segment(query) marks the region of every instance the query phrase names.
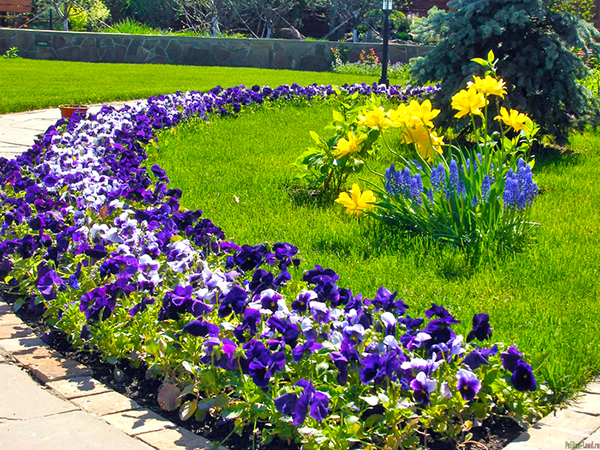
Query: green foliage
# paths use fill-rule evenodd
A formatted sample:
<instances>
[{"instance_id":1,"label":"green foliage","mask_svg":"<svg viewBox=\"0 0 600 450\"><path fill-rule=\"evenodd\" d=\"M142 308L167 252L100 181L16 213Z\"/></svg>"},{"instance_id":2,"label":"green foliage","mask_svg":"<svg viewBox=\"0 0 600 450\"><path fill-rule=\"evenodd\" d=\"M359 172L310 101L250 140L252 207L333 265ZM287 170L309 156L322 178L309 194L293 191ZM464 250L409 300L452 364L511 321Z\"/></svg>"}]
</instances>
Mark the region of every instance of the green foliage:
<instances>
[{"instance_id":1,"label":"green foliage","mask_svg":"<svg viewBox=\"0 0 600 450\"><path fill-rule=\"evenodd\" d=\"M598 109L591 103L590 93L577 82L588 75L588 70L581 60L570 50L574 47L581 48L587 53L597 53L598 45L592 41L598 34L592 26L572 15L552 11L545 0L453 0L450 5L454 10L433 14L420 29L423 34L439 34L441 41L432 51L415 62L412 72L418 82L442 81L442 89L437 96L438 104L448 104L451 98L477 69L477 64L471 61L477 56L492 50L500 60L498 68L507 83L510 106L527 113L541 126L543 133L552 135L565 142L569 129L595 119Z\"/></svg>"},{"instance_id":2,"label":"green foliage","mask_svg":"<svg viewBox=\"0 0 600 450\"><path fill-rule=\"evenodd\" d=\"M1 56L5 59L13 59L18 57L18 47L14 46L6 51L7 52L3 55Z\"/></svg>"},{"instance_id":3,"label":"green foliage","mask_svg":"<svg viewBox=\"0 0 600 450\"><path fill-rule=\"evenodd\" d=\"M596 2L593 0L550 0L551 5L550 7L553 11L569 13L587 21L592 21L596 12L595 10L596 6Z\"/></svg>"},{"instance_id":4,"label":"green foliage","mask_svg":"<svg viewBox=\"0 0 600 450\"><path fill-rule=\"evenodd\" d=\"M353 119L361 109L352 108L351 103L355 103L358 96L358 91L346 100L340 100L341 111L333 110L333 122L326 128L336 131L335 135L329 139L325 140L316 133L311 130L311 136L316 146L308 149L297 159L296 164L303 172L298 178L308 180L308 188L316 191L327 200L339 194L350 174L362 172L363 166L363 159L372 151L373 144L379 136L379 130L371 130L367 133L358 133L357 124Z\"/></svg>"},{"instance_id":5,"label":"green foliage","mask_svg":"<svg viewBox=\"0 0 600 450\"><path fill-rule=\"evenodd\" d=\"M178 16L176 12L176 5L174 0L128 0L128 16L151 27L165 29L172 28L177 25Z\"/></svg>"},{"instance_id":6,"label":"green foliage","mask_svg":"<svg viewBox=\"0 0 600 450\"><path fill-rule=\"evenodd\" d=\"M374 76L380 77L382 70L380 60L375 54L372 48L368 54L363 50L360 55L358 62L347 62L347 50L343 47L331 48L333 54L332 71L339 74L346 74ZM388 65L388 78L401 80L400 83L407 83L410 79L410 63L397 62Z\"/></svg>"}]
</instances>

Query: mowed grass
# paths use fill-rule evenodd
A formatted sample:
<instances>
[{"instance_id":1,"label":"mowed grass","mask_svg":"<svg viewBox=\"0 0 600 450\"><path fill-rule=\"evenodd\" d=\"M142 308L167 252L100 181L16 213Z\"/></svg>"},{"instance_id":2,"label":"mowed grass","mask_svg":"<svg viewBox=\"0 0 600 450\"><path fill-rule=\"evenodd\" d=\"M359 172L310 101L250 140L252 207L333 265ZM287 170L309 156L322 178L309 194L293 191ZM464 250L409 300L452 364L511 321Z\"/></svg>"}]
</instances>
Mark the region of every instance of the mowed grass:
<instances>
[{"instance_id":1,"label":"mowed grass","mask_svg":"<svg viewBox=\"0 0 600 450\"><path fill-rule=\"evenodd\" d=\"M293 201L287 189L297 171L293 162L312 142L308 131L321 132L331 118L332 106L317 103L310 107L287 106L283 108L244 113L238 118L213 119L211 123L195 121L165 132L158 141L159 151L150 157L149 164L160 163L172 180L171 186L183 189L182 205L200 210L239 244L286 241L299 247L303 260L301 270L307 270L317 264L334 269L341 277L339 284L372 298L380 285L397 292L410 304L409 314L414 317L421 314L432 302L445 306L463 322L457 329L465 335L470 331L472 314L484 312L490 313L494 341L514 345L531 355L538 378L547 380L558 402L573 393L600 371L600 291L598 282L600 198L597 187L600 180L600 134L590 133L574 136L571 153L538 156L534 174L543 192L533 206L533 220L541 224L526 247L518 254L497 256L490 261L473 263L464 252L450 247L428 244L421 239L398 235L366 217L357 219L344 215L339 205L321 207Z\"/></svg>"},{"instance_id":2,"label":"mowed grass","mask_svg":"<svg viewBox=\"0 0 600 450\"><path fill-rule=\"evenodd\" d=\"M256 84L274 86L297 83L301 85L318 84L370 83L377 81L377 77L337 74L326 72L310 72L283 70L163 65L90 63L76 62L33 60L19 58L13 59L0 59L0 78L2 85L0 92L0 114L5 113L55 107L61 104L89 104L142 98L179 91L207 91L218 85L228 87L244 84L251 86ZM405 80L393 79L392 83L400 83Z\"/></svg>"}]
</instances>

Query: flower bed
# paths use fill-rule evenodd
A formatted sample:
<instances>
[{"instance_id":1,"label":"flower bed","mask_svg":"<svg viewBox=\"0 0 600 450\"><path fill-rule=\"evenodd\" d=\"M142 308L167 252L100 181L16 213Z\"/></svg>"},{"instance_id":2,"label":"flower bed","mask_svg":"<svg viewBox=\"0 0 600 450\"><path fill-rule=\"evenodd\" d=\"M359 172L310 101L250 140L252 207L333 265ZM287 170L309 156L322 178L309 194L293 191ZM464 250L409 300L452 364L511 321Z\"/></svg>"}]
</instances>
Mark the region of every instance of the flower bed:
<instances>
[{"instance_id":1,"label":"flower bed","mask_svg":"<svg viewBox=\"0 0 600 450\"><path fill-rule=\"evenodd\" d=\"M444 307L433 304L423 318L410 317L408 304L383 287L369 298L343 288L336 272L319 266L302 273L298 248L288 243L237 245L199 211L189 211L179 206L180 190L167 188L168 176L158 165L147 171L143 146L159 131L196 116L237 113L245 106L266 102L322 100L336 95L333 86L294 86L214 89L208 93L182 93L154 98L121 110L105 107L95 116L62 120L48 130L30 150L14 161L0 160L4 220L0 248L0 274L5 281L4 294L17 297L16 305L44 311L49 325L66 333L77 348L98 350L107 362L129 361L148 368L148 375L163 379L158 401L165 410L179 410L180 418L201 420L209 414L234 422L234 431L262 424L265 443L274 438L304 442L306 448L408 448L426 444L432 435L453 440L468 440L470 428L496 412L531 420L540 408L535 404L541 397L532 369L517 348L483 344L493 333L486 313L477 314L466 340L451 329L458 321ZM344 86L343 93L369 96L373 93L401 99L430 92L436 88L399 89L364 85Z\"/></svg>"}]
</instances>

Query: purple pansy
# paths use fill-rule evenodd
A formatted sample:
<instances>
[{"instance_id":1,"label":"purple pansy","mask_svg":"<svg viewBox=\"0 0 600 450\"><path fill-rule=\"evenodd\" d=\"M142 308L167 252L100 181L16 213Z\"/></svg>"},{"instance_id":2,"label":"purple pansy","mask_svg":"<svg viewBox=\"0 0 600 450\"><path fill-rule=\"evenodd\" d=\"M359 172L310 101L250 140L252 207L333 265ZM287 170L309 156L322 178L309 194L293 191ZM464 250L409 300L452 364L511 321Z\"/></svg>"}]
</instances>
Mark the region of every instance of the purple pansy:
<instances>
[{"instance_id":1,"label":"purple pansy","mask_svg":"<svg viewBox=\"0 0 600 450\"><path fill-rule=\"evenodd\" d=\"M465 369L461 369L456 373L457 383L457 391L460 393L464 400L469 401L473 400L480 390L481 388L481 383L473 372Z\"/></svg>"},{"instance_id":2,"label":"purple pansy","mask_svg":"<svg viewBox=\"0 0 600 450\"><path fill-rule=\"evenodd\" d=\"M293 416L293 425L297 426L304 423L310 410L310 416L318 422L323 421L329 413L329 397L324 393L317 391L311 382L301 379L295 385L303 388L303 393L299 396L294 393L287 393L275 399L274 402L277 409L280 413Z\"/></svg>"},{"instance_id":3,"label":"purple pansy","mask_svg":"<svg viewBox=\"0 0 600 450\"><path fill-rule=\"evenodd\" d=\"M428 378L426 372L419 372L415 378L411 381L410 386L413 391L413 395L416 402L427 406L430 402L430 396L435 390L437 386L437 382Z\"/></svg>"}]
</instances>

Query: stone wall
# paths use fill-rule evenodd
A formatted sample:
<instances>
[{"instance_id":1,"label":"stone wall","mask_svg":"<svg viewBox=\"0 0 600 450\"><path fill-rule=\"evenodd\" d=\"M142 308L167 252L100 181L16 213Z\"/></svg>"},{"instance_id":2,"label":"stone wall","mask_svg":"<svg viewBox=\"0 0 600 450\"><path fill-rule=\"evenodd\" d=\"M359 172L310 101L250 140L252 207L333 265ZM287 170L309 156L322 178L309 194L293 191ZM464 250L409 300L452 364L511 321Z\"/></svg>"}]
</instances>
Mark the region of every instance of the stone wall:
<instances>
[{"instance_id":1,"label":"stone wall","mask_svg":"<svg viewBox=\"0 0 600 450\"><path fill-rule=\"evenodd\" d=\"M119 63L143 63L264 68L323 71L330 70L332 59L331 48L340 46L348 49L349 61L356 61L361 50L373 48L380 56L382 52L382 44L366 43L355 44L320 41L297 41L277 39L252 39L210 38L70 32L0 28L0 54L4 54L10 47L17 46L21 57L35 59ZM411 58L426 53L430 47L422 46L389 44L389 53L391 62L406 62Z\"/></svg>"}]
</instances>

